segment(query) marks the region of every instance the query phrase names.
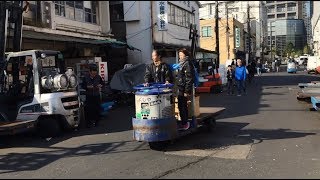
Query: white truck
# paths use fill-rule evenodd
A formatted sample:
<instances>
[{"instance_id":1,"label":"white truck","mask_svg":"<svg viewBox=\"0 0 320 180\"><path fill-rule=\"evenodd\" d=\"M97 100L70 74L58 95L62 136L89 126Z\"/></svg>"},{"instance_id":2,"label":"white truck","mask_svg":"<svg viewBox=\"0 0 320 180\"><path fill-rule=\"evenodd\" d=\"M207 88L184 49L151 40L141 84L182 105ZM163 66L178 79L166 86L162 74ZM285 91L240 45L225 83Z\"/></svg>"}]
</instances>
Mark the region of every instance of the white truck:
<instances>
[{"instance_id":1,"label":"white truck","mask_svg":"<svg viewBox=\"0 0 320 180\"><path fill-rule=\"evenodd\" d=\"M307 66L307 70L308 74L311 73L315 73L316 71L316 69L319 65L320 67L320 60L319 56L310 56L308 57Z\"/></svg>"},{"instance_id":2,"label":"white truck","mask_svg":"<svg viewBox=\"0 0 320 180\"><path fill-rule=\"evenodd\" d=\"M53 137L59 135L63 129L72 129L77 128L80 122L79 111L80 104L79 96L76 89L78 84L77 78L71 70L66 71L63 57L61 53L57 51L41 50L31 50L27 51L6 53L6 59L4 67L1 68L0 75L0 135L4 135L13 134L34 129L43 137Z\"/></svg>"}]
</instances>

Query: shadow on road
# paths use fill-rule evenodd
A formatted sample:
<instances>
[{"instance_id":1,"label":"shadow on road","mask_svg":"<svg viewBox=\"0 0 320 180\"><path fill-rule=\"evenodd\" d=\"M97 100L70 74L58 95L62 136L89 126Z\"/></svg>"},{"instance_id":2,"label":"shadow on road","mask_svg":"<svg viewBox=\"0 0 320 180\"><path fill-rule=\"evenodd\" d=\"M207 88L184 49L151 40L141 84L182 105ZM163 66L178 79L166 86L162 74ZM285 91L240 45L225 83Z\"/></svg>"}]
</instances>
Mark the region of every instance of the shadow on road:
<instances>
[{"instance_id":1,"label":"shadow on road","mask_svg":"<svg viewBox=\"0 0 320 180\"><path fill-rule=\"evenodd\" d=\"M145 146L145 143L141 143L130 141L123 141L121 142L115 142L96 144L90 144L82 146L75 148L53 147L48 147L46 152L19 153L10 153L4 156L0 156L0 174L23 171L28 171L37 170L51 163L63 158L69 158L83 156L120 153L129 152L149 150L149 148Z\"/></svg>"},{"instance_id":2,"label":"shadow on road","mask_svg":"<svg viewBox=\"0 0 320 180\"><path fill-rule=\"evenodd\" d=\"M206 133L202 131L194 135L185 137L177 140L175 144L170 145L166 150L167 152L174 151L191 150L198 149L203 150L224 148L229 146L236 145L244 145L257 144L262 142L266 140L274 140L287 139L300 138L312 135L316 135L316 133L312 133L291 131L290 129L270 129L272 130L264 129L242 129L250 123L223 122L218 122L216 131L213 133Z\"/></svg>"}]
</instances>

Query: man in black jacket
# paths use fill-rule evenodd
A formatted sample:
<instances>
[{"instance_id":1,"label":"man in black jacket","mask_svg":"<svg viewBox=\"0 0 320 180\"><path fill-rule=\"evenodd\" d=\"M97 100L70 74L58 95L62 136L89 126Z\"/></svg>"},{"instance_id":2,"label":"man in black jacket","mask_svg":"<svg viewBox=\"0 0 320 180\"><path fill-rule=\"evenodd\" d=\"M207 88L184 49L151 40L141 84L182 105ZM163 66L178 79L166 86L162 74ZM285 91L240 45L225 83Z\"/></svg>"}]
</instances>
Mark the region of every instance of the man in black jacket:
<instances>
[{"instance_id":1,"label":"man in black jacket","mask_svg":"<svg viewBox=\"0 0 320 180\"><path fill-rule=\"evenodd\" d=\"M181 121L181 125L180 130L185 130L189 129L190 125L188 121L188 107L187 103L190 98L192 95L193 90L194 86L194 74L195 72L194 67L188 56L189 52L184 48L180 50L179 51L179 55L180 67L177 76L178 83L177 81L178 93L178 108L180 113Z\"/></svg>"},{"instance_id":2,"label":"man in black jacket","mask_svg":"<svg viewBox=\"0 0 320 180\"><path fill-rule=\"evenodd\" d=\"M232 94L234 94L234 87L233 89L235 79L235 75L234 70L233 70L231 65L228 65L227 76L227 87L228 91L227 92L229 96L232 91Z\"/></svg>"},{"instance_id":3,"label":"man in black jacket","mask_svg":"<svg viewBox=\"0 0 320 180\"><path fill-rule=\"evenodd\" d=\"M90 69L88 74L84 77L82 86L86 91L86 111L87 127L89 128L93 126L97 126L100 119L100 114L101 106L100 108L101 102L100 95L100 91L103 86L103 82L101 77L98 73L97 66L95 65L90 65Z\"/></svg>"},{"instance_id":4,"label":"man in black jacket","mask_svg":"<svg viewBox=\"0 0 320 180\"><path fill-rule=\"evenodd\" d=\"M148 86L149 84L150 83L172 83L172 73L168 64L162 62L160 54L158 50L153 50L152 54L152 58L153 62L151 64L147 65L146 69L145 78L144 76L145 84L143 85Z\"/></svg>"}]
</instances>

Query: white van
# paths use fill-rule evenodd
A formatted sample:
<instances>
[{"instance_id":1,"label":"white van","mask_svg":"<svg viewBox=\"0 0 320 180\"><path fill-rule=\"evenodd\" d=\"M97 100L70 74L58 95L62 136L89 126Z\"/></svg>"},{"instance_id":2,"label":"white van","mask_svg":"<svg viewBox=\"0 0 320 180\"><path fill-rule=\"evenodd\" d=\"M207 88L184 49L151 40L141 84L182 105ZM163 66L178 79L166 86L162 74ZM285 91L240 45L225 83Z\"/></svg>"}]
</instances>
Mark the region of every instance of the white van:
<instances>
[{"instance_id":1,"label":"white van","mask_svg":"<svg viewBox=\"0 0 320 180\"><path fill-rule=\"evenodd\" d=\"M309 57L311 56L302 55L304 56L300 56L299 58L299 62L298 60L299 65L306 65Z\"/></svg>"},{"instance_id":2,"label":"white van","mask_svg":"<svg viewBox=\"0 0 320 180\"><path fill-rule=\"evenodd\" d=\"M319 56L310 56L308 57L307 66L307 72L310 73L315 73L316 71L316 69L319 65L320 67L320 60Z\"/></svg>"}]
</instances>

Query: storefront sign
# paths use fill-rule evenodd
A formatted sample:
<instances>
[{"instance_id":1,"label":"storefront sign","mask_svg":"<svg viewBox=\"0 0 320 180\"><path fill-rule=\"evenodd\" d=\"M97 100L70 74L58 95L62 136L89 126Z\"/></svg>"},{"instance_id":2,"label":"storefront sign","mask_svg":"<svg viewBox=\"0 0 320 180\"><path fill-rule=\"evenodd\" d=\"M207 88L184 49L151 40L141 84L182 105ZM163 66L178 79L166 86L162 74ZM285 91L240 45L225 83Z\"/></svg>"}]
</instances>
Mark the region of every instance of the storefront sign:
<instances>
[{"instance_id":1,"label":"storefront sign","mask_svg":"<svg viewBox=\"0 0 320 180\"><path fill-rule=\"evenodd\" d=\"M101 77L103 81L108 81L108 73L107 62L99 62L99 74Z\"/></svg>"},{"instance_id":2,"label":"storefront sign","mask_svg":"<svg viewBox=\"0 0 320 180\"><path fill-rule=\"evenodd\" d=\"M158 29L159 31L163 31L167 30L168 23L167 10L167 1L157 1L157 7L158 13L157 11L158 17L157 15L158 20L157 25L158 25Z\"/></svg>"},{"instance_id":3,"label":"storefront sign","mask_svg":"<svg viewBox=\"0 0 320 180\"><path fill-rule=\"evenodd\" d=\"M240 28L235 28L235 47L238 48L240 47L240 38L241 40L240 35Z\"/></svg>"}]
</instances>

